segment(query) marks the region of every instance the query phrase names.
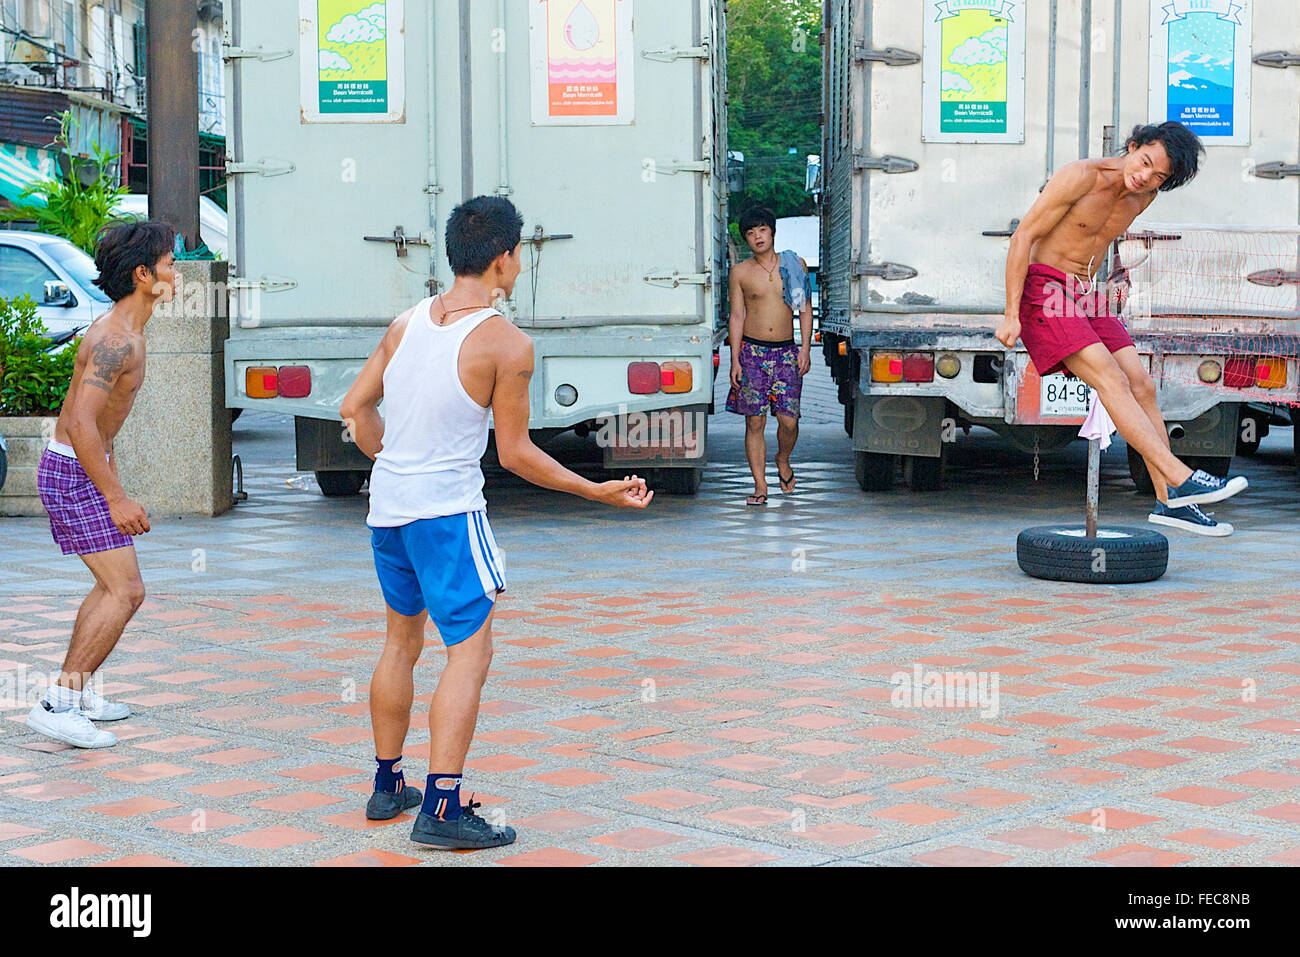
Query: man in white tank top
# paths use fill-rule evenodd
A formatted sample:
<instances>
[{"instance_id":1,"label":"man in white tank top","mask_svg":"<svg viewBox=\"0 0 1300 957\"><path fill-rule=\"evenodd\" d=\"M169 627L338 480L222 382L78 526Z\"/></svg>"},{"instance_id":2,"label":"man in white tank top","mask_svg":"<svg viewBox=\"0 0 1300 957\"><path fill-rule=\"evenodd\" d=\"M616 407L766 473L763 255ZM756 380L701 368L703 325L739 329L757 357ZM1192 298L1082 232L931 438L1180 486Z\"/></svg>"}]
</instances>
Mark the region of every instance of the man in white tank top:
<instances>
[{"instance_id":1,"label":"man in white tank top","mask_svg":"<svg viewBox=\"0 0 1300 957\"><path fill-rule=\"evenodd\" d=\"M509 298L519 273L522 220L510 201L480 196L456 208L446 227L446 246L455 281L448 293L419 303L394 321L341 405L341 415L358 447L376 462L371 476L369 519L376 568L387 607L387 641L369 688L378 769L366 817L383 821L421 804L411 840L436 847L462 849L500 846L516 840L513 828L491 825L459 800L459 786L492 656L491 627L495 598L506 586L504 562L487 520L480 460L487 447L489 412L494 421L500 465L535 484L617 507L646 508L654 496L639 477L595 484L568 470L532 444L529 432L529 385L534 369L533 341L490 306L496 298ZM423 647L425 624L431 615L447 648L447 661L430 705L430 763L425 794L405 785L400 762L414 695L413 670Z\"/></svg>"}]
</instances>

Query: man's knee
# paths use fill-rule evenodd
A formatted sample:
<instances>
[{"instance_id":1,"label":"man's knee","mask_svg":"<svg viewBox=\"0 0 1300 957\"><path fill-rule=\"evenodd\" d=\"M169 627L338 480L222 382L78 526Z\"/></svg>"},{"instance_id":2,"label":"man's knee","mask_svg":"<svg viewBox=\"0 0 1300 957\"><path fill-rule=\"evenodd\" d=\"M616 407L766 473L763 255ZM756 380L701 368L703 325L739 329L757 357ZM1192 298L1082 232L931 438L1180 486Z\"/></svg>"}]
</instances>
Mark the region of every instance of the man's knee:
<instances>
[{"instance_id":1,"label":"man's knee","mask_svg":"<svg viewBox=\"0 0 1300 957\"><path fill-rule=\"evenodd\" d=\"M1104 395L1111 395L1124 391L1132 392L1132 386L1129 379L1118 365L1113 364L1109 367L1104 367L1096 372L1094 387Z\"/></svg>"},{"instance_id":2,"label":"man's knee","mask_svg":"<svg viewBox=\"0 0 1300 957\"><path fill-rule=\"evenodd\" d=\"M745 422L747 432L752 434L757 433L762 433L766 425L766 416L747 416Z\"/></svg>"},{"instance_id":3,"label":"man's knee","mask_svg":"<svg viewBox=\"0 0 1300 957\"><path fill-rule=\"evenodd\" d=\"M141 607L146 597L145 585L142 580L138 579L126 583L115 590L116 596L124 605L128 606L133 614Z\"/></svg>"},{"instance_id":4,"label":"man's knee","mask_svg":"<svg viewBox=\"0 0 1300 957\"><path fill-rule=\"evenodd\" d=\"M1156 399L1156 388L1151 376L1142 370L1138 375L1128 376L1129 386L1134 397L1139 403L1146 404Z\"/></svg>"}]
</instances>

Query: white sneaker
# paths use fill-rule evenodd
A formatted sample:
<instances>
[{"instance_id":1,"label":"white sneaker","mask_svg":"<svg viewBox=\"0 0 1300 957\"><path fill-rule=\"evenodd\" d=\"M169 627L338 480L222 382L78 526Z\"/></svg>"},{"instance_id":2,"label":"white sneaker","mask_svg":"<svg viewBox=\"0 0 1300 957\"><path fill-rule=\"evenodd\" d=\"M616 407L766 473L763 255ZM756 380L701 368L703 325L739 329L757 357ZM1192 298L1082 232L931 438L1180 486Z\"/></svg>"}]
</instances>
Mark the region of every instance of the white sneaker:
<instances>
[{"instance_id":1,"label":"white sneaker","mask_svg":"<svg viewBox=\"0 0 1300 957\"><path fill-rule=\"evenodd\" d=\"M128 705L106 701L92 690L88 688L83 691L80 708L86 717L94 721L113 721L125 719L131 715Z\"/></svg>"},{"instance_id":2,"label":"white sneaker","mask_svg":"<svg viewBox=\"0 0 1300 957\"><path fill-rule=\"evenodd\" d=\"M25 722L32 729L47 736L79 748L96 749L114 746L117 742L116 736L110 732L97 729L80 710L74 709L62 712L54 712L47 709L44 701L36 703Z\"/></svg>"}]
</instances>

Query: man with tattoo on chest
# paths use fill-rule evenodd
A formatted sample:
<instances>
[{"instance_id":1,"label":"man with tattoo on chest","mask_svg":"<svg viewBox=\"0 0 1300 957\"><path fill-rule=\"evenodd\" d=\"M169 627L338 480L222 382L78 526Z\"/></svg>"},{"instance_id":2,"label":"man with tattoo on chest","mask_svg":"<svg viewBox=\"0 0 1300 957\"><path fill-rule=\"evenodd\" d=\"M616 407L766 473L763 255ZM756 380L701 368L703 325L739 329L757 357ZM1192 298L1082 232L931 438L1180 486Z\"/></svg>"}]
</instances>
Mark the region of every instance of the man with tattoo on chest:
<instances>
[{"instance_id":1,"label":"man with tattoo on chest","mask_svg":"<svg viewBox=\"0 0 1300 957\"><path fill-rule=\"evenodd\" d=\"M132 537L151 530L145 510L124 493L113 454L113 442L130 412L145 375L145 326L159 301L172 301L176 284L172 230L162 223L150 222L113 226L100 239L96 261L100 274L95 282L114 302L112 309L92 323L80 344L71 383L51 441L38 466L38 491L50 519L51 533L65 555L77 554L94 575L95 585L80 607L60 676L28 715L27 726L53 739L84 749L114 746L117 736L91 723L124 719L131 713L124 704L105 701L90 686L90 680L114 648L145 595Z\"/></svg>"}]
</instances>

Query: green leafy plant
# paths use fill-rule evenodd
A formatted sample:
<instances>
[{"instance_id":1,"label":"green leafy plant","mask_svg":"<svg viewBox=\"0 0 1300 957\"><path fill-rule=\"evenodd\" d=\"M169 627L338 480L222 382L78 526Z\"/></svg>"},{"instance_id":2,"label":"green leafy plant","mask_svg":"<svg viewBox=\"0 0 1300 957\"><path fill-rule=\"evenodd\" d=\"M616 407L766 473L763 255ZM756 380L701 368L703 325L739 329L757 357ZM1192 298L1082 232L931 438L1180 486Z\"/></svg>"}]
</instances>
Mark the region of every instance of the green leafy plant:
<instances>
[{"instance_id":1,"label":"green leafy plant","mask_svg":"<svg viewBox=\"0 0 1300 957\"><path fill-rule=\"evenodd\" d=\"M39 196L45 203L20 203L0 213L0 220L32 222L39 231L64 238L93 256L98 235L107 225L125 219L114 211L129 190L121 186L112 171L120 156L92 142L90 158L76 155L71 148L72 136L78 126L69 110L60 115L60 133L53 145L66 160L69 173L66 178L58 174L35 182L23 190L22 196Z\"/></svg>"},{"instance_id":2,"label":"green leafy plant","mask_svg":"<svg viewBox=\"0 0 1300 957\"><path fill-rule=\"evenodd\" d=\"M37 306L29 296L13 299L0 298L0 416L41 416L57 414L64 401L71 382L79 340L56 352L50 352L51 342L37 314Z\"/></svg>"}]
</instances>

